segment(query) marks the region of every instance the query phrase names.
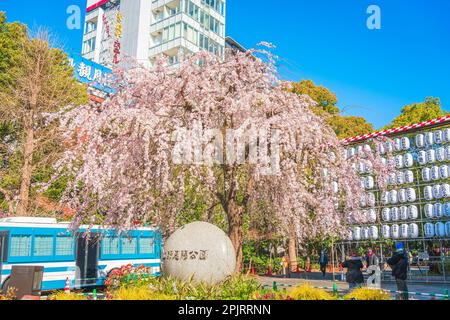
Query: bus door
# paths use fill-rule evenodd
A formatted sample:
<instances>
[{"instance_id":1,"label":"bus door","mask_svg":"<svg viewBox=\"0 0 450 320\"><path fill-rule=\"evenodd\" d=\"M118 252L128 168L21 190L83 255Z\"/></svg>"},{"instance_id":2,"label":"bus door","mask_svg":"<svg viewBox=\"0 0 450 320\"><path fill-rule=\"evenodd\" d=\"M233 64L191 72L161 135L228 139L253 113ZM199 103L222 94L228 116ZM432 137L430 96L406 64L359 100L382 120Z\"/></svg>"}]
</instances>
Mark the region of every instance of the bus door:
<instances>
[{"instance_id":1,"label":"bus door","mask_svg":"<svg viewBox=\"0 0 450 320\"><path fill-rule=\"evenodd\" d=\"M2 275L3 269L3 265L6 261L7 263L8 251L8 245L9 233L5 231L0 231L0 289L2 286L2 284L5 279L3 279Z\"/></svg>"},{"instance_id":2,"label":"bus door","mask_svg":"<svg viewBox=\"0 0 450 320\"><path fill-rule=\"evenodd\" d=\"M99 253L100 234L92 233L87 238L85 233L78 233L76 239L76 264L77 270L76 279L78 280L75 282L81 286L90 285L95 285L97 281Z\"/></svg>"}]
</instances>

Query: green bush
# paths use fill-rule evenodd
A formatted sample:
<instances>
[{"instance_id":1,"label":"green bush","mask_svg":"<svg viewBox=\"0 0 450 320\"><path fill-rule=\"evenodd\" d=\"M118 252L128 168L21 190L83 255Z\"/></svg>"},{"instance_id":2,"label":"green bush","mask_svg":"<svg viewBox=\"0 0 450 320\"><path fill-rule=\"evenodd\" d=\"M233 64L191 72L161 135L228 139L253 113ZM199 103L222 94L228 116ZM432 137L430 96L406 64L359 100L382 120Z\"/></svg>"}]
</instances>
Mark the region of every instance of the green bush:
<instances>
[{"instance_id":1,"label":"green bush","mask_svg":"<svg viewBox=\"0 0 450 320\"><path fill-rule=\"evenodd\" d=\"M355 289L345 296L344 295L344 300L391 300L391 298L390 294L382 290L369 288L359 288Z\"/></svg>"},{"instance_id":2,"label":"green bush","mask_svg":"<svg viewBox=\"0 0 450 320\"><path fill-rule=\"evenodd\" d=\"M304 284L293 289L293 290L290 294L291 297L296 300L334 300L337 298L336 297L326 291L322 289L315 288L308 284Z\"/></svg>"}]
</instances>

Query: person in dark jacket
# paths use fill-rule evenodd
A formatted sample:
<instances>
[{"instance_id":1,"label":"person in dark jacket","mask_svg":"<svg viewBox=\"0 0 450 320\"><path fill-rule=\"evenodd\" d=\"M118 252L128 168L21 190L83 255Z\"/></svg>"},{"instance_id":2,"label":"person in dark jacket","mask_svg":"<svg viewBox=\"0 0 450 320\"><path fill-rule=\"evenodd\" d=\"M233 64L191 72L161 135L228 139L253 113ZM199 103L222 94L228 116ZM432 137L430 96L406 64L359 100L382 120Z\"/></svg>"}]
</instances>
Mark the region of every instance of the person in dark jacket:
<instances>
[{"instance_id":1,"label":"person in dark jacket","mask_svg":"<svg viewBox=\"0 0 450 320\"><path fill-rule=\"evenodd\" d=\"M403 243L399 242L400 243L396 243L396 251L392 257L386 261L392 269L392 276L395 278L397 286L397 290L401 292L400 297L403 300L409 300L407 284L406 282L408 269L408 257L406 251L404 250Z\"/></svg>"},{"instance_id":2,"label":"person in dark jacket","mask_svg":"<svg viewBox=\"0 0 450 320\"><path fill-rule=\"evenodd\" d=\"M364 283L364 277L362 271L363 267L362 259L356 255L356 252L352 252L352 256L348 259L342 264L343 268L347 268L346 279L346 280L349 284L349 288L352 289L357 287L363 283Z\"/></svg>"},{"instance_id":3,"label":"person in dark jacket","mask_svg":"<svg viewBox=\"0 0 450 320\"><path fill-rule=\"evenodd\" d=\"M319 259L320 269L324 278L326 275L326 268L328 261L328 256L326 252L326 250L322 250Z\"/></svg>"}]
</instances>

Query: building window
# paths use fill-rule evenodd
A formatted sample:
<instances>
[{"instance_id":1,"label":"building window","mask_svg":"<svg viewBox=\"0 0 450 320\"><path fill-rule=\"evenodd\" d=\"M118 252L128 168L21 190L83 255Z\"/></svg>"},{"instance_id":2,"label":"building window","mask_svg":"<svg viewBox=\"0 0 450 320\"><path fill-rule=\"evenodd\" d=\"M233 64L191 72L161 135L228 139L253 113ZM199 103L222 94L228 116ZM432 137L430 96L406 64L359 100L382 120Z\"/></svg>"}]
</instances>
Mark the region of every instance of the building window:
<instances>
[{"instance_id":1,"label":"building window","mask_svg":"<svg viewBox=\"0 0 450 320\"><path fill-rule=\"evenodd\" d=\"M42 257L45 256L52 256L53 254L53 243L54 237L52 236L35 236L34 242L34 246L33 255Z\"/></svg>"},{"instance_id":2,"label":"building window","mask_svg":"<svg viewBox=\"0 0 450 320\"><path fill-rule=\"evenodd\" d=\"M103 254L108 255L112 255L119 254L119 238L117 237L107 237L103 238Z\"/></svg>"},{"instance_id":3,"label":"building window","mask_svg":"<svg viewBox=\"0 0 450 320\"><path fill-rule=\"evenodd\" d=\"M154 239L152 238L147 238L143 237L141 238L140 239L140 244L139 242L140 248L140 253L143 254L154 254L155 252L155 246Z\"/></svg>"},{"instance_id":4,"label":"building window","mask_svg":"<svg viewBox=\"0 0 450 320\"><path fill-rule=\"evenodd\" d=\"M69 236L58 236L56 239L56 256L69 256L73 255L74 251L74 244L73 237Z\"/></svg>"},{"instance_id":5,"label":"building window","mask_svg":"<svg viewBox=\"0 0 450 320\"><path fill-rule=\"evenodd\" d=\"M130 238L132 239L126 238L122 238L122 254L137 254L137 238Z\"/></svg>"},{"instance_id":6,"label":"building window","mask_svg":"<svg viewBox=\"0 0 450 320\"><path fill-rule=\"evenodd\" d=\"M31 255L31 236L25 235L13 235L11 238L11 249L10 256L13 257L26 257Z\"/></svg>"},{"instance_id":7,"label":"building window","mask_svg":"<svg viewBox=\"0 0 450 320\"><path fill-rule=\"evenodd\" d=\"M94 37L87 40L83 43L83 47L82 54L87 54L95 50L96 41L96 37Z\"/></svg>"},{"instance_id":8,"label":"building window","mask_svg":"<svg viewBox=\"0 0 450 320\"><path fill-rule=\"evenodd\" d=\"M97 30L97 25L96 23L92 21L88 21L87 23L86 21L85 27L84 34L88 34L92 32Z\"/></svg>"}]
</instances>

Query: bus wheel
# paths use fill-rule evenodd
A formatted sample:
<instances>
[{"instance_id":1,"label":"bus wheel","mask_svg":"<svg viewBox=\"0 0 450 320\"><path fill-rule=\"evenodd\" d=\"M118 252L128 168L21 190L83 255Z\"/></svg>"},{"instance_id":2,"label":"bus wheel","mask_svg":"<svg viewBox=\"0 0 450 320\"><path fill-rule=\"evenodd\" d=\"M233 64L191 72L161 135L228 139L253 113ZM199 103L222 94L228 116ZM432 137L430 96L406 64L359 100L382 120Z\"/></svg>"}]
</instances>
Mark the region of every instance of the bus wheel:
<instances>
[{"instance_id":1,"label":"bus wheel","mask_svg":"<svg viewBox=\"0 0 450 320\"><path fill-rule=\"evenodd\" d=\"M1 291L4 293L2 294L6 294L7 289L10 281L10 277L7 277L5 281L4 281L2 286L1 287Z\"/></svg>"}]
</instances>

